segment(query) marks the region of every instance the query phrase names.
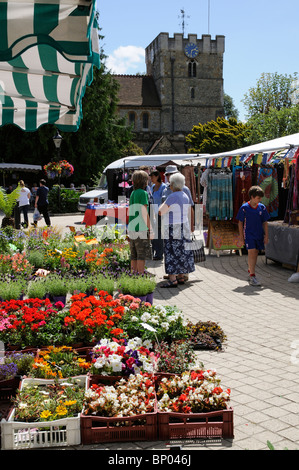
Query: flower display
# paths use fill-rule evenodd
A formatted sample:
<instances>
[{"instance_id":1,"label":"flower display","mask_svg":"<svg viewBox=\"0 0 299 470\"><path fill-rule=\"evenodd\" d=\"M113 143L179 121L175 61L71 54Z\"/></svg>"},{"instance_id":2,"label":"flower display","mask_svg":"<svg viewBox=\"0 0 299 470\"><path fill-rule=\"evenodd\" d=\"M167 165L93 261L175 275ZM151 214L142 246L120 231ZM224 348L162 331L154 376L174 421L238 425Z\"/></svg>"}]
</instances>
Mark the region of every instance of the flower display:
<instances>
[{"instance_id":1,"label":"flower display","mask_svg":"<svg viewBox=\"0 0 299 470\"><path fill-rule=\"evenodd\" d=\"M53 346L49 346L47 349L39 350L31 366L30 376L38 378L51 379L56 378L64 378L84 374L90 369L91 364L81 357L80 357L78 353L70 347L64 346L57 347Z\"/></svg>"},{"instance_id":2,"label":"flower display","mask_svg":"<svg viewBox=\"0 0 299 470\"><path fill-rule=\"evenodd\" d=\"M142 341L139 337L127 340L115 340L110 341L106 339L102 339L92 350L92 361L91 372L95 374L110 375L122 375L127 376L131 374L136 374L142 371L143 372L153 373L157 359L154 353L150 351L152 344L150 341Z\"/></svg>"},{"instance_id":3,"label":"flower display","mask_svg":"<svg viewBox=\"0 0 299 470\"><path fill-rule=\"evenodd\" d=\"M62 160L58 162L51 162L45 165L44 166L43 168L46 173L48 178L50 179L54 179L59 176L64 177L69 177L73 174L74 170L74 168L70 163L65 160Z\"/></svg>"},{"instance_id":4,"label":"flower display","mask_svg":"<svg viewBox=\"0 0 299 470\"><path fill-rule=\"evenodd\" d=\"M22 253L16 253L12 255L8 254L0 254L0 273L29 274L32 270L32 266L26 257L26 252Z\"/></svg>"},{"instance_id":5,"label":"flower display","mask_svg":"<svg viewBox=\"0 0 299 470\"><path fill-rule=\"evenodd\" d=\"M77 340L88 342L98 341L100 338L111 337L118 337L122 335L124 331L118 325L124 313L124 307L120 303L118 299L114 300L113 297L104 291L99 291L96 296L88 296L84 293L76 294L71 297L71 303L68 314L64 317L64 323L71 333L73 331L76 335Z\"/></svg>"},{"instance_id":6,"label":"flower display","mask_svg":"<svg viewBox=\"0 0 299 470\"><path fill-rule=\"evenodd\" d=\"M167 412L192 413L208 412L217 410L226 409L230 399L230 389L223 390L220 385L220 381L215 370L200 370L198 371L186 371L181 374L162 378L159 384L157 392L157 401L158 411Z\"/></svg>"},{"instance_id":7,"label":"flower display","mask_svg":"<svg viewBox=\"0 0 299 470\"><path fill-rule=\"evenodd\" d=\"M83 407L83 415L91 415L111 417L124 417L133 416L146 413L154 412L155 408L155 384L154 379L147 374L139 373L135 375L131 375L128 379L122 378L113 385L109 385L93 384L85 393Z\"/></svg>"},{"instance_id":8,"label":"flower display","mask_svg":"<svg viewBox=\"0 0 299 470\"><path fill-rule=\"evenodd\" d=\"M33 346L38 346L41 339L41 333L47 326L47 322L56 314L58 309L53 306L49 299L27 299L23 300L15 300L5 301L0 303L0 340L4 342L23 347L28 345Z\"/></svg>"},{"instance_id":9,"label":"flower display","mask_svg":"<svg viewBox=\"0 0 299 470\"><path fill-rule=\"evenodd\" d=\"M184 338L186 335L186 321L184 320L182 312L176 307L171 306L153 305L147 302L141 302L139 298L134 298L133 296L120 294L119 299L126 308L125 313L121 322L121 326L127 333L129 337L139 336L144 339L149 339L153 341L171 341Z\"/></svg>"},{"instance_id":10,"label":"flower display","mask_svg":"<svg viewBox=\"0 0 299 470\"><path fill-rule=\"evenodd\" d=\"M82 408L85 389L78 383L74 377L64 382L55 382L48 384L24 383L22 389L17 391L17 395L13 400L15 408L14 421L29 422L35 422L50 421L75 416L81 412Z\"/></svg>"}]
</instances>

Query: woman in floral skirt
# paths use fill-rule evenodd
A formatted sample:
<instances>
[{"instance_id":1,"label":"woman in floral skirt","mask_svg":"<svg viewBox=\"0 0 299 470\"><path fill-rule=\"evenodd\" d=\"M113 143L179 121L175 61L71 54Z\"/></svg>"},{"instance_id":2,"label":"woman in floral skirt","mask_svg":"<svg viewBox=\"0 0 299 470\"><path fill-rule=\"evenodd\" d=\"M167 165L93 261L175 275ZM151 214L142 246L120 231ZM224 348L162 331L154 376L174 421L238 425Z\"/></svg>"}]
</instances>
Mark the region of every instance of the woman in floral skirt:
<instances>
[{"instance_id":1,"label":"woman in floral skirt","mask_svg":"<svg viewBox=\"0 0 299 470\"><path fill-rule=\"evenodd\" d=\"M178 283L184 284L184 274L195 271L193 252L188 247L190 244L190 226L191 208L189 199L183 190L185 183L185 177L179 173L175 173L170 178L170 188L172 192L165 201L159 208L159 214L163 217L164 249L164 254L165 270L169 277L169 281L161 286L170 288L177 287Z\"/></svg>"}]
</instances>

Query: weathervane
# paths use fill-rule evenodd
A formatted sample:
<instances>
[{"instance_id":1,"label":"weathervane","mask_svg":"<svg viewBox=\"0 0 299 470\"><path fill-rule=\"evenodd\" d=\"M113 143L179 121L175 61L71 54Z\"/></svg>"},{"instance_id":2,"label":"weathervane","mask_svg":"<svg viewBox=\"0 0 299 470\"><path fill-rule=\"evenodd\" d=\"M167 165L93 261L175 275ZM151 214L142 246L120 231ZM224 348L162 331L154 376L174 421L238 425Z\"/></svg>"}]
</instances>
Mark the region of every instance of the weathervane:
<instances>
[{"instance_id":1,"label":"weathervane","mask_svg":"<svg viewBox=\"0 0 299 470\"><path fill-rule=\"evenodd\" d=\"M177 18L181 18L182 22L181 20L180 26L182 27L183 38L184 37L185 29L185 11L184 6L180 11L181 15ZM187 16L187 18L190 18L190 16Z\"/></svg>"}]
</instances>

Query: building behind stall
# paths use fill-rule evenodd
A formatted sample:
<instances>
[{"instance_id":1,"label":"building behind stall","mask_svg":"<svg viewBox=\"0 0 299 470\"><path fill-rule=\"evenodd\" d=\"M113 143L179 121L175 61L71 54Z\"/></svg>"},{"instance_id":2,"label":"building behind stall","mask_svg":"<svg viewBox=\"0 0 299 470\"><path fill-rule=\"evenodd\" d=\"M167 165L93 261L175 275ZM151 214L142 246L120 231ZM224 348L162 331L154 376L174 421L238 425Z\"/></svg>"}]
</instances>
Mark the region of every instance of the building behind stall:
<instances>
[{"instance_id":1,"label":"building behind stall","mask_svg":"<svg viewBox=\"0 0 299 470\"><path fill-rule=\"evenodd\" d=\"M207 122L224 116L223 91L223 57L225 46L225 36L217 36L213 40L209 34L198 38L196 34L189 34L187 38L179 32L170 38L168 33L160 33L145 49L146 75L113 75L119 84L119 95L118 112L120 117L124 117L134 132L134 141L146 154L187 153L185 138L191 131L194 125Z\"/></svg>"}]
</instances>

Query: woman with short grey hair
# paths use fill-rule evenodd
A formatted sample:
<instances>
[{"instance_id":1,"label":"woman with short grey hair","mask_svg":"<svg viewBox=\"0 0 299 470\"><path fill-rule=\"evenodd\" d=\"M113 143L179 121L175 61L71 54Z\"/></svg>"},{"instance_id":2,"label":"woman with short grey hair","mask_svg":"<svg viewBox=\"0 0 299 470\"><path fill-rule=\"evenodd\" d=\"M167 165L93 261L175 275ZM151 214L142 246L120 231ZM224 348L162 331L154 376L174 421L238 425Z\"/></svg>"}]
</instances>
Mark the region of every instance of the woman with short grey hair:
<instances>
[{"instance_id":1,"label":"woman with short grey hair","mask_svg":"<svg viewBox=\"0 0 299 470\"><path fill-rule=\"evenodd\" d=\"M195 271L194 259L193 252L187 248L190 241L190 217L191 207L189 198L183 190L185 183L185 176L179 173L176 173L170 176L170 187L172 192L167 198L165 202L159 207L159 214L163 216L164 236L164 252L165 270L169 277L169 281L161 286L170 288L177 287L178 283L184 284L184 275L189 273Z\"/></svg>"}]
</instances>

